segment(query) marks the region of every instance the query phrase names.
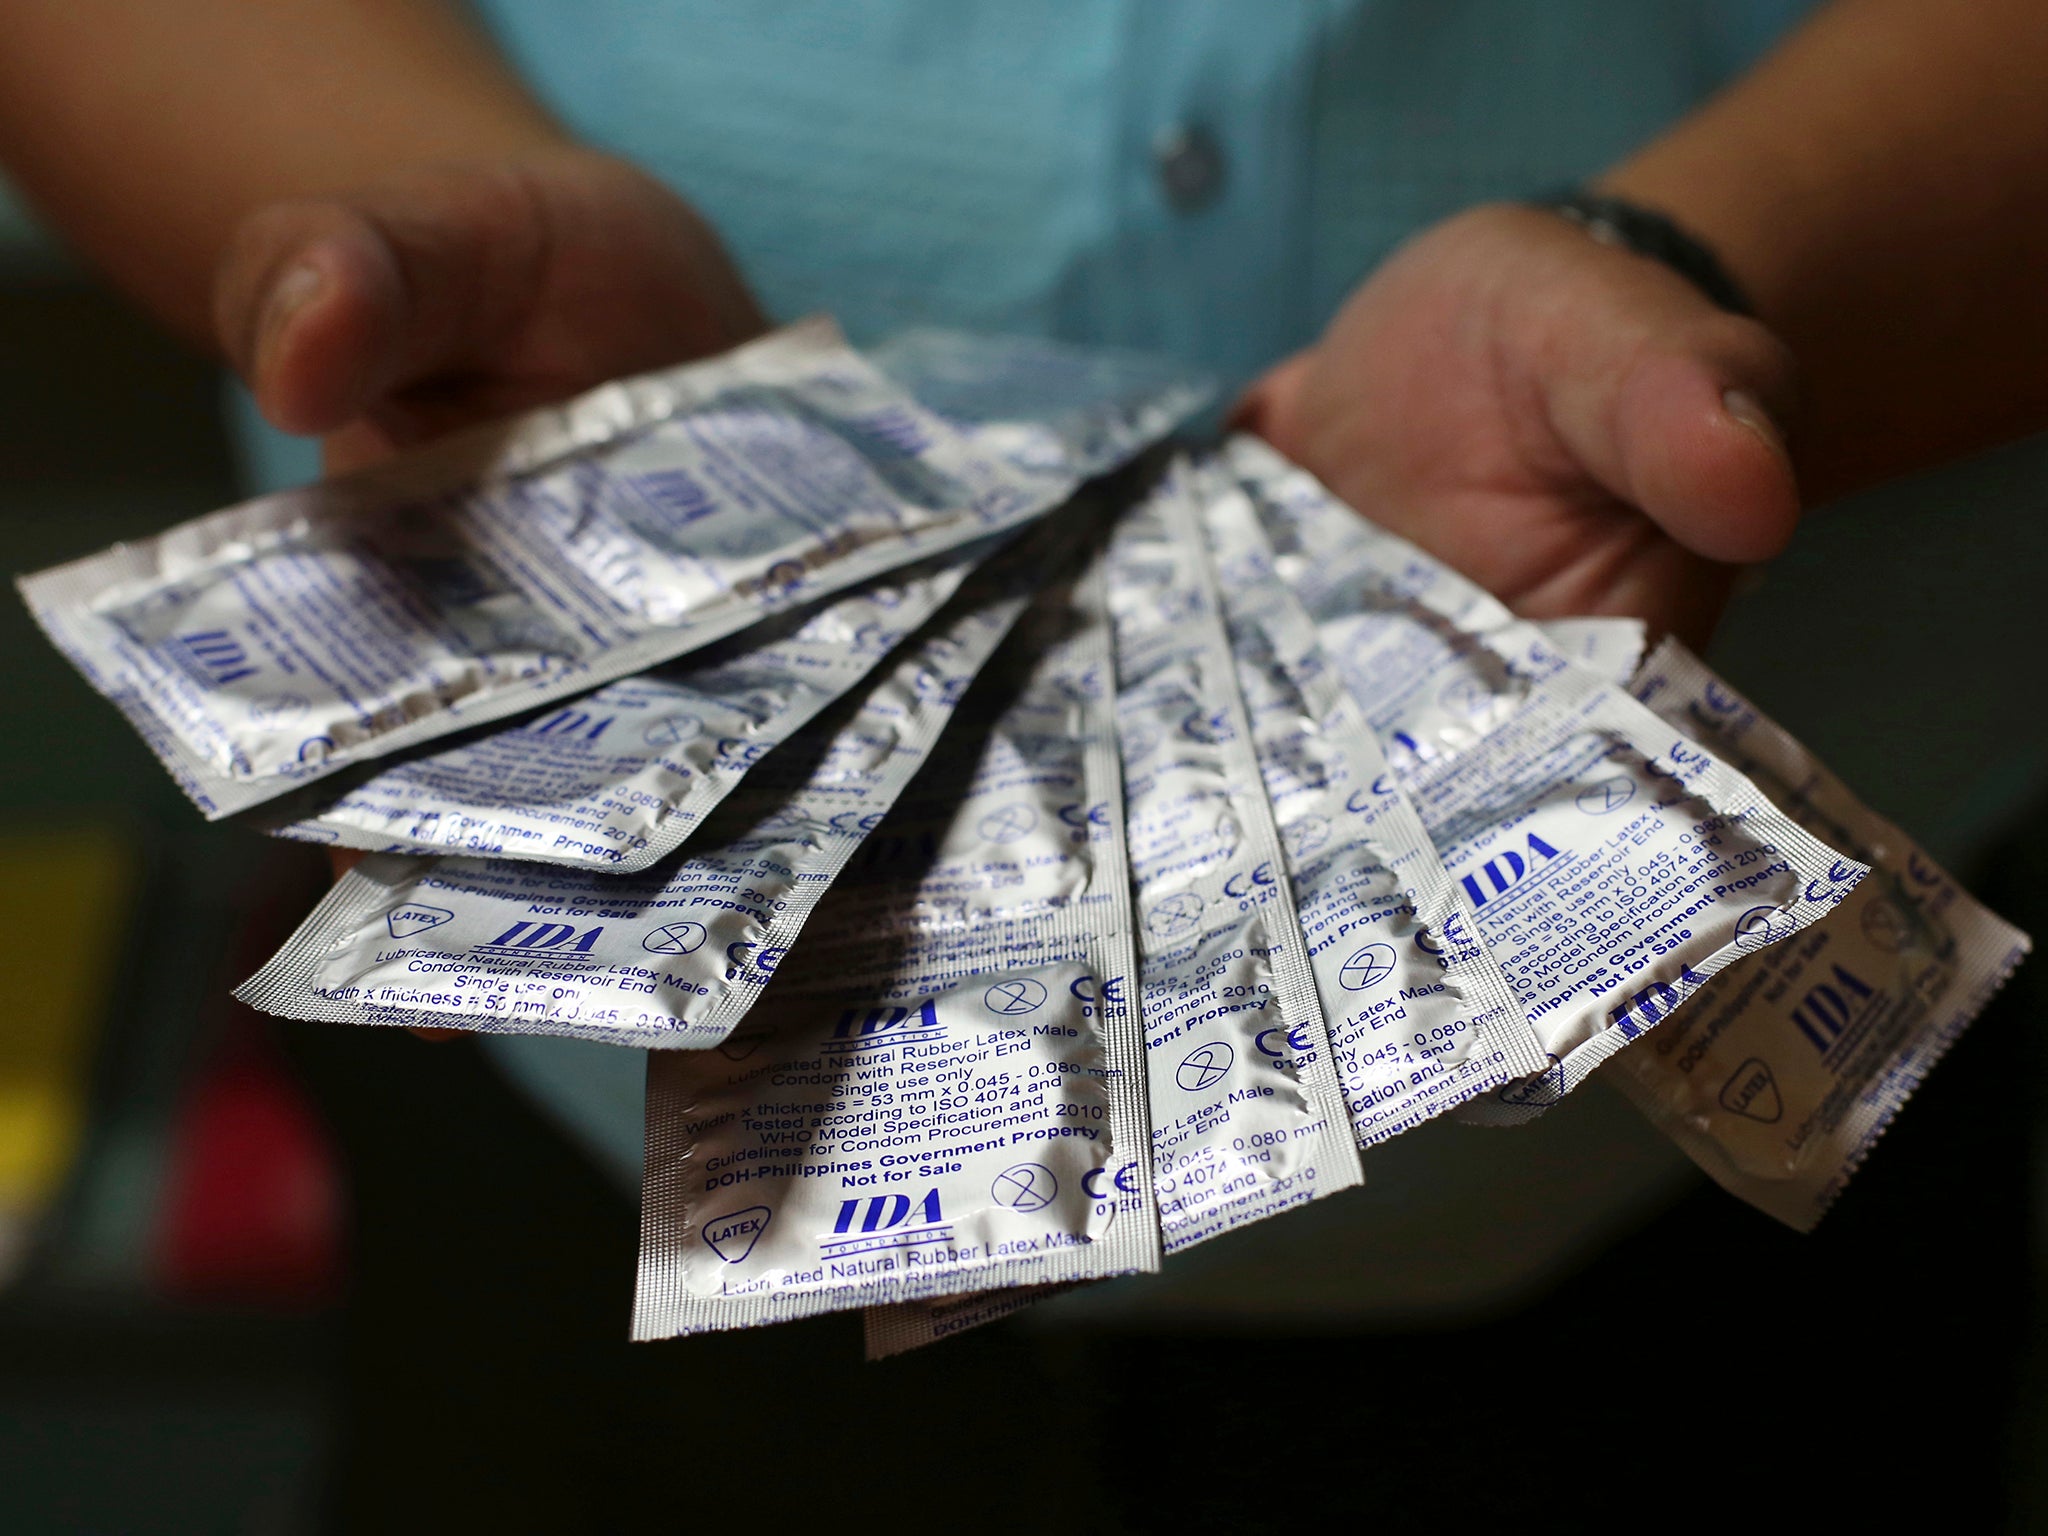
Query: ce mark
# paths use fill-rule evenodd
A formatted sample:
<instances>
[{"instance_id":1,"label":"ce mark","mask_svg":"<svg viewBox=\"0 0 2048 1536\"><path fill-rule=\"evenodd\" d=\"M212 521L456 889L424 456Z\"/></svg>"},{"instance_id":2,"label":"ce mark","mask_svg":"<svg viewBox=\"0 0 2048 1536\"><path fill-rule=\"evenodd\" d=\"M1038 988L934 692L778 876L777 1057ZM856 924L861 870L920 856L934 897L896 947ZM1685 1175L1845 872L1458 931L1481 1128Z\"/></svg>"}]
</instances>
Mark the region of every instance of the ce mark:
<instances>
[{"instance_id":1,"label":"ce mark","mask_svg":"<svg viewBox=\"0 0 2048 1536\"><path fill-rule=\"evenodd\" d=\"M1297 1025L1290 1028L1270 1027L1260 1031L1255 1037L1254 1043L1260 1053L1275 1059L1285 1059L1287 1054L1268 1042L1275 1037L1284 1038L1286 1044L1296 1056L1313 1049L1312 1042L1307 1025Z\"/></svg>"},{"instance_id":2,"label":"ce mark","mask_svg":"<svg viewBox=\"0 0 2048 1536\"><path fill-rule=\"evenodd\" d=\"M1111 1007L1122 1008L1126 1001L1122 991L1123 977L1113 977L1099 983L1093 976L1084 975L1076 978L1069 986L1070 995L1091 1009L1099 1005L1105 1010Z\"/></svg>"},{"instance_id":3,"label":"ce mark","mask_svg":"<svg viewBox=\"0 0 2048 1536\"><path fill-rule=\"evenodd\" d=\"M1270 862L1260 862L1248 876L1242 872L1233 873L1224 883L1225 894L1233 899L1242 901L1251 898L1254 887L1269 887L1277 882Z\"/></svg>"},{"instance_id":4,"label":"ce mark","mask_svg":"<svg viewBox=\"0 0 2048 1536\"><path fill-rule=\"evenodd\" d=\"M739 941L728 945L726 951L729 964L727 980L737 979L738 975L750 965L759 972L772 974L787 951L782 947L761 947L750 941ZM750 959L747 952L759 948L759 954Z\"/></svg>"},{"instance_id":5,"label":"ce mark","mask_svg":"<svg viewBox=\"0 0 2048 1536\"><path fill-rule=\"evenodd\" d=\"M1115 1190L1124 1194L1139 1194L1136 1164L1126 1164L1115 1173L1111 1181ZM1084 1193L1089 1199L1098 1200L1108 1198L1107 1192L1100 1187L1100 1181L1109 1171L1104 1167L1096 1167L1088 1171L1082 1178L1081 1186Z\"/></svg>"},{"instance_id":6,"label":"ce mark","mask_svg":"<svg viewBox=\"0 0 2048 1536\"><path fill-rule=\"evenodd\" d=\"M1381 774L1374 779L1368 790L1353 790L1346 800L1345 809L1355 815L1381 809L1378 803L1395 793L1396 786L1392 774Z\"/></svg>"}]
</instances>

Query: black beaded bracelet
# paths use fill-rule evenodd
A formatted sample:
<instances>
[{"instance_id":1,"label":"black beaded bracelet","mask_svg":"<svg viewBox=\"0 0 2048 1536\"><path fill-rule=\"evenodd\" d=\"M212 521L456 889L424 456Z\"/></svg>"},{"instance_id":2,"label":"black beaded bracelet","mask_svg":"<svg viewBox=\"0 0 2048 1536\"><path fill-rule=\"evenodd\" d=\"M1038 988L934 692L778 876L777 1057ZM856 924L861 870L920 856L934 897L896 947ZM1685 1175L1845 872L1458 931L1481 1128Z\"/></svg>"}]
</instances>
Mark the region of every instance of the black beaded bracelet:
<instances>
[{"instance_id":1,"label":"black beaded bracelet","mask_svg":"<svg viewBox=\"0 0 2048 1536\"><path fill-rule=\"evenodd\" d=\"M1619 198L1575 189L1530 200L1529 206L1553 212L1580 226L1595 240L1658 261L1687 279L1717 306L1735 314L1753 317L1754 311L1743 292L1707 245L1691 235L1667 216Z\"/></svg>"}]
</instances>

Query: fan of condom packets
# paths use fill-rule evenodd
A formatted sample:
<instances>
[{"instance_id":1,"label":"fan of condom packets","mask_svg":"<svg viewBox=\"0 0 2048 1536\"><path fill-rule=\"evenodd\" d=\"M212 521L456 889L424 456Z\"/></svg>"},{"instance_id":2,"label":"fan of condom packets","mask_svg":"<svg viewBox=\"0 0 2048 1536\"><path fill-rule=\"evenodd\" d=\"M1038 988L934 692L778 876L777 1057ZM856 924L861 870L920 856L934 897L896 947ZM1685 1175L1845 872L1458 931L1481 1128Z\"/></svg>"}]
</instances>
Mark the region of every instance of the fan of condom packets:
<instances>
[{"instance_id":1,"label":"fan of condom packets","mask_svg":"<svg viewBox=\"0 0 2048 1536\"><path fill-rule=\"evenodd\" d=\"M1815 1224L1923 1076L2023 957L2029 945L1694 656L1622 619L1530 624L1249 438L1175 453L1163 440L1204 405L1207 391L1156 360L1047 344L916 332L864 355L812 320L716 359L621 383L356 477L260 499L22 582L49 636L127 716L206 815L240 814L276 835L368 852L239 996L282 1017L569 1036L647 1052L648 1090L637 1338L866 1308L871 1354L934 1341L1078 1282L1149 1270L1189 1247L1362 1182L1360 1152L1438 1115L1512 1126L1573 1094L1597 1066L1725 1188L1800 1229Z\"/></svg>"}]
</instances>

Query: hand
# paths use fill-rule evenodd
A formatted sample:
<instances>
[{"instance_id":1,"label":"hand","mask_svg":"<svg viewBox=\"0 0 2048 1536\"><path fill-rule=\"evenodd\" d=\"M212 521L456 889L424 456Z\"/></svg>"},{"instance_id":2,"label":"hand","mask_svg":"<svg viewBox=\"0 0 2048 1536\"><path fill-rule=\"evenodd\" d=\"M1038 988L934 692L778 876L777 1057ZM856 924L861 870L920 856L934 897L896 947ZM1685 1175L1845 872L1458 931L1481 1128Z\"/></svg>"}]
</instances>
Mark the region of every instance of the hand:
<instances>
[{"instance_id":1,"label":"hand","mask_svg":"<svg viewBox=\"0 0 2048 1536\"><path fill-rule=\"evenodd\" d=\"M1417 236L1357 289L1316 344L1273 368L1240 401L1236 419L1323 480L1348 503L1455 566L1530 618L1585 614L1633 614L1699 643L1714 625L1739 565L1771 558L1791 537L1801 504L1781 429L1794 403L1791 356L1762 325L1718 310L1683 278L1652 261L1599 243L1557 215L1501 205L1460 215Z\"/></svg>"},{"instance_id":2,"label":"hand","mask_svg":"<svg viewBox=\"0 0 2048 1536\"><path fill-rule=\"evenodd\" d=\"M214 310L219 340L268 419L289 432L325 435L329 470L355 468L444 431L571 395L604 380L727 349L764 328L764 319L715 235L696 213L661 184L618 159L568 145L504 161L418 168L346 197L276 204L250 215L231 240L216 274Z\"/></svg>"},{"instance_id":3,"label":"hand","mask_svg":"<svg viewBox=\"0 0 2048 1536\"><path fill-rule=\"evenodd\" d=\"M252 215L234 235L215 278L218 338L269 420L288 431L323 434L329 471L360 467L439 433L568 396L607 379L727 349L765 328L754 301L710 228L672 192L622 161L566 147L499 163L419 169L348 197L273 205ZM363 855L333 850L337 879ZM421 1028L422 1038L451 1039L462 1031Z\"/></svg>"}]
</instances>

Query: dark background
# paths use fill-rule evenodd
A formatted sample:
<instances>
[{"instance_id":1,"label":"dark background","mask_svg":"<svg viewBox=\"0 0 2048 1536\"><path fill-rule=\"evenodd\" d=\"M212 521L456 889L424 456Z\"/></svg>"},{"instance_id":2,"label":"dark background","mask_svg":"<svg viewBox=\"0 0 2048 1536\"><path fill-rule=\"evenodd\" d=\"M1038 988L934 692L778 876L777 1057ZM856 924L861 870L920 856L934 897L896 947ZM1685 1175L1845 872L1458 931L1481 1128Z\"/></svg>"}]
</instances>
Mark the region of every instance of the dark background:
<instances>
[{"instance_id":1,"label":"dark background","mask_svg":"<svg viewBox=\"0 0 2048 1536\"><path fill-rule=\"evenodd\" d=\"M1382 1529L1840 1526L1939 1515L1951 1529L2048 1529L2048 1366L2042 1329L2041 977L2027 969L1928 1084L1818 1235L1802 1239L1690 1177L1514 1295L1424 1318L1346 1316L1339 1332L1243 1313L1225 1327L1023 1318L881 1366L863 1366L853 1317L642 1347L624 1343L635 1239L631 1203L467 1045L258 1019L225 999L313 900L325 876L317 856L200 822L128 730L6 603L0 869L13 882L0 976L83 975L75 1089L84 1133L0 1299L0 1531L45 1532L619 1531L635 1520L728 1531L892 1524L992 1531L1278 1529L1338 1515ZM2035 872L2048 866L2048 727L2039 664L2048 451L2031 443L1825 513L1733 610L1713 657L1725 672L2025 928L2048 932ZM19 238L0 246L0 553L15 574L205 511L236 494L216 379L54 256ZM92 867L113 894L91 922L37 904L52 869Z\"/></svg>"}]
</instances>

